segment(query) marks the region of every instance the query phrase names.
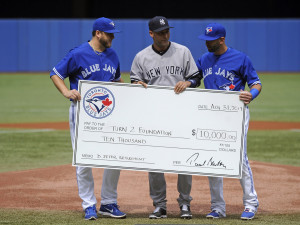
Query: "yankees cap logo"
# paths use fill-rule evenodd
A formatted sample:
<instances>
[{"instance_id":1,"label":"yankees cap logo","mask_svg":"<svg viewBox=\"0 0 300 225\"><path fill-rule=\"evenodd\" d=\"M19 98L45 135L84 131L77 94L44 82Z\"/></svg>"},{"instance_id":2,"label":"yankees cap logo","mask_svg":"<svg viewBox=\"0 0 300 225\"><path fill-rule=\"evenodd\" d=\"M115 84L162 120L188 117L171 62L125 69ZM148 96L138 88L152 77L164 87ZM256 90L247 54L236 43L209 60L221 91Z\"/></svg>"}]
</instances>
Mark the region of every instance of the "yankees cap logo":
<instances>
[{"instance_id":1,"label":"yankees cap logo","mask_svg":"<svg viewBox=\"0 0 300 225\"><path fill-rule=\"evenodd\" d=\"M160 19L160 23L161 25L165 25L165 23L164 19Z\"/></svg>"}]
</instances>

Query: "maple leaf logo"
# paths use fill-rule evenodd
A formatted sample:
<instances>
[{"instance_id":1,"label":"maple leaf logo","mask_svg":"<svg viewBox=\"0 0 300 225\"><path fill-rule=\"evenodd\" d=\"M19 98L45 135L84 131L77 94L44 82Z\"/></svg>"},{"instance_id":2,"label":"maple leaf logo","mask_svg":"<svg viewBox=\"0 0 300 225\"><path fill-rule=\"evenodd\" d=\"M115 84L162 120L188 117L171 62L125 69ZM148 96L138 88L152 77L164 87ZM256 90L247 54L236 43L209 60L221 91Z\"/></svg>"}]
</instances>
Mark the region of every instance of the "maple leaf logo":
<instances>
[{"instance_id":1,"label":"maple leaf logo","mask_svg":"<svg viewBox=\"0 0 300 225\"><path fill-rule=\"evenodd\" d=\"M236 86L232 84L229 86L230 90L233 90L235 87Z\"/></svg>"},{"instance_id":2,"label":"maple leaf logo","mask_svg":"<svg viewBox=\"0 0 300 225\"><path fill-rule=\"evenodd\" d=\"M112 101L109 100L109 98L107 98L103 101L102 100L102 104L105 106L108 106L112 104Z\"/></svg>"}]
</instances>

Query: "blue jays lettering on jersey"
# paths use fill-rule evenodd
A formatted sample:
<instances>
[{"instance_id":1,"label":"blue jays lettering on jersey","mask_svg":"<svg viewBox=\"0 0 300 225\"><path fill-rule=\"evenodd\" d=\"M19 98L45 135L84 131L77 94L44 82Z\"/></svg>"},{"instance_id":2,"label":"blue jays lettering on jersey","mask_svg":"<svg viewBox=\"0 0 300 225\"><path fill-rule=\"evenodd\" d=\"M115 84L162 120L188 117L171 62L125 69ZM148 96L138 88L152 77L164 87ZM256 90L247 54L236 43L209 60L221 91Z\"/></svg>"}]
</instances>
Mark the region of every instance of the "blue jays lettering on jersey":
<instances>
[{"instance_id":1,"label":"blue jays lettering on jersey","mask_svg":"<svg viewBox=\"0 0 300 225\"><path fill-rule=\"evenodd\" d=\"M79 46L71 50L53 69L50 74L50 76L57 75L63 80L68 77L70 81L70 89L78 89L78 81L81 80L108 81L119 81L121 77L120 70L120 66L118 57L116 53L113 49L109 48L102 52L96 54L93 49L87 41Z\"/></svg>"},{"instance_id":2,"label":"blue jays lettering on jersey","mask_svg":"<svg viewBox=\"0 0 300 225\"><path fill-rule=\"evenodd\" d=\"M212 52L208 52L198 59L196 63L199 70L202 74L204 82L205 88L210 89L237 91L244 90L246 81L249 87L255 84L261 84L260 80L248 56L240 51L230 48L229 47L224 54L220 55L216 55Z\"/></svg>"}]
</instances>

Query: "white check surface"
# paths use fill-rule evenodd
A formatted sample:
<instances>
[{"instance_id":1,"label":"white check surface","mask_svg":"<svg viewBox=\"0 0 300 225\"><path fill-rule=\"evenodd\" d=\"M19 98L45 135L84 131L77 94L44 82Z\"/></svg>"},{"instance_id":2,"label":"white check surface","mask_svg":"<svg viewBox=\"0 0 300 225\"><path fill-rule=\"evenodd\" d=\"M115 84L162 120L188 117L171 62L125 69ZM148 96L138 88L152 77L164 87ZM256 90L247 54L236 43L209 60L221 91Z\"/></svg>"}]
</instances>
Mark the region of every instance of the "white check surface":
<instances>
[{"instance_id":1,"label":"white check surface","mask_svg":"<svg viewBox=\"0 0 300 225\"><path fill-rule=\"evenodd\" d=\"M189 89L180 94L175 94L172 87L150 86L146 89L140 85L86 81L79 81L79 90L82 96L95 87L103 87L109 90L114 96L114 107L111 113L103 118L95 118L89 115L84 108L90 103L83 99L77 105L75 140L75 147L73 157L73 165L82 166L161 172L223 177L240 178L243 158L245 105L239 99L239 93L213 90Z\"/></svg>"}]
</instances>

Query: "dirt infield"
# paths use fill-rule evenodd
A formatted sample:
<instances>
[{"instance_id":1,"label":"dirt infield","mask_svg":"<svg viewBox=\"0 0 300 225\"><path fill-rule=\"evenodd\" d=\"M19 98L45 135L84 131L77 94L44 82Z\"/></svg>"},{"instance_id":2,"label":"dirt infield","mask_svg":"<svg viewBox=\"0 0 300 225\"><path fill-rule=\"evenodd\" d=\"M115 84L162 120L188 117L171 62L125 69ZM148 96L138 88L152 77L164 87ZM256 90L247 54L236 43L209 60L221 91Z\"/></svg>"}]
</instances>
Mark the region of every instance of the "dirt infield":
<instances>
[{"instance_id":1,"label":"dirt infield","mask_svg":"<svg viewBox=\"0 0 300 225\"><path fill-rule=\"evenodd\" d=\"M63 165L54 167L24 171L0 173L0 208L34 209L47 210L68 210L81 211L81 201L78 197L75 170L71 165ZM300 189L299 185L300 181L300 171L299 167L285 166L251 161L255 184L259 199L260 204L259 213L289 213L300 212ZM148 213L153 210L152 202L149 196L148 177L146 172L127 171L123 170L121 173L118 190L118 203L121 207L121 209L129 214L139 214ZM191 206L194 215L204 215L210 211L210 196L207 177L193 176L193 185L191 194L193 198ZM239 214L243 210L242 199L242 191L238 179L224 179L224 195L227 205L227 214ZM177 175L173 174L165 174L167 183L167 195L168 201L167 205L169 214L179 214L179 209L176 200L178 193L176 188L177 180ZM100 201L101 182L103 169L93 169L95 181L95 191L98 201Z\"/></svg>"},{"instance_id":2,"label":"dirt infield","mask_svg":"<svg viewBox=\"0 0 300 225\"><path fill-rule=\"evenodd\" d=\"M32 209L49 210L68 210L81 211L81 201L78 195L75 172L75 168L70 165L63 165L54 167L15 172L10 172L0 173L0 208ZM259 213L289 213L300 212L300 168L298 167L279 165L252 161L250 162L253 172L255 185L258 195L260 204ZM153 210L152 202L149 196L148 177L147 172L125 171L121 172L118 190L118 203L123 211L129 214L140 214L148 213ZM191 206L194 215L204 215L210 211L210 195L207 177L197 176L193 176L193 185L191 194L193 198ZM243 210L242 197L242 191L239 180L226 178L224 181L224 195L227 205L227 214L239 214ZM168 201L167 205L169 214L179 214L179 209L176 200L178 196L177 187L177 175L173 174L166 174L167 188L167 197ZM7 128L50 129L68 129L68 123L62 122L57 123L11 124L0 124L0 127ZM287 129L300 129L300 123L258 122L250 122L250 129L262 130ZM103 169L93 169L95 181L95 191L98 201L100 201L101 182Z\"/></svg>"}]
</instances>

